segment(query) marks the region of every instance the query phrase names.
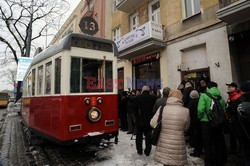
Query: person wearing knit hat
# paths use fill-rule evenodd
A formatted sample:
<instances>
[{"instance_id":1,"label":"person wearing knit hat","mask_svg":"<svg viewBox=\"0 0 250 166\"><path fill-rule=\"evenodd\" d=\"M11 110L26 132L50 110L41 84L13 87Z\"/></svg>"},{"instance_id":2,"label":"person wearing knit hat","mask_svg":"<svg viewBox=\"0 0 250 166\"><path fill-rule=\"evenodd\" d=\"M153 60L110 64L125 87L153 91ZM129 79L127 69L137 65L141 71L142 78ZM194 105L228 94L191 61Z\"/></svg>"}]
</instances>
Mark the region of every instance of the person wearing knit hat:
<instances>
[{"instance_id":1,"label":"person wearing knit hat","mask_svg":"<svg viewBox=\"0 0 250 166\"><path fill-rule=\"evenodd\" d=\"M190 94L190 98L192 99L196 99L199 98L199 94L198 91L194 90L192 90Z\"/></svg>"},{"instance_id":2,"label":"person wearing knit hat","mask_svg":"<svg viewBox=\"0 0 250 166\"><path fill-rule=\"evenodd\" d=\"M190 147L191 145L194 149L193 153L189 154L192 156L196 157L200 157L202 153L202 129L201 127L202 125L199 119L198 120L197 110L199 99L199 95L198 91L194 90L192 90L190 94L190 97L191 99L188 105L188 107L190 114L190 127L188 133L190 137Z\"/></svg>"},{"instance_id":3,"label":"person wearing knit hat","mask_svg":"<svg viewBox=\"0 0 250 166\"><path fill-rule=\"evenodd\" d=\"M208 83L207 86L208 89L215 87L217 88L218 86L218 84L214 82L213 83L212 81Z\"/></svg>"},{"instance_id":4,"label":"person wearing knit hat","mask_svg":"<svg viewBox=\"0 0 250 166\"><path fill-rule=\"evenodd\" d=\"M248 81L246 81L241 84L240 89L241 91L247 93L245 92L250 92L250 80Z\"/></svg>"}]
</instances>

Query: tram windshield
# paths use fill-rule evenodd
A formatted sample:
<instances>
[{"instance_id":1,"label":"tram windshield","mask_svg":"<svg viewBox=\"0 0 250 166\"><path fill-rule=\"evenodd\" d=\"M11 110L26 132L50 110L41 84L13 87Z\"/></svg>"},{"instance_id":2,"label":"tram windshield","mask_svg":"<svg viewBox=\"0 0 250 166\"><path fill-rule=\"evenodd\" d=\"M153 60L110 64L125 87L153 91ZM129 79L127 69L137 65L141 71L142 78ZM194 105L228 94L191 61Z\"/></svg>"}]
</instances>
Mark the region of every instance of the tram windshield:
<instances>
[{"instance_id":1,"label":"tram windshield","mask_svg":"<svg viewBox=\"0 0 250 166\"><path fill-rule=\"evenodd\" d=\"M108 61L104 59L102 60L98 59L94 59L78 58L73 57L71 60L71 69L70 88L70 92L73 93L81 93L102 92L113 92L112 77L113 79L112 65L112 61Z\"/></svg>"}]
</instances>

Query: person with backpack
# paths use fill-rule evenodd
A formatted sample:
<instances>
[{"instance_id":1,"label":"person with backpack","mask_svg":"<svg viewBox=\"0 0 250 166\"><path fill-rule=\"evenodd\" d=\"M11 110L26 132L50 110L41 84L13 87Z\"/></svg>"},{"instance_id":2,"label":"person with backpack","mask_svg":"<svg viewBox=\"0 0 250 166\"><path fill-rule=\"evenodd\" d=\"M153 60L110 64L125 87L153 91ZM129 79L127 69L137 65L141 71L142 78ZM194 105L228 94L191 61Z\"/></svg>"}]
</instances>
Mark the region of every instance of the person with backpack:
<instances>
[{"instance_id":1,"label":"person with backpack","mask_svg":"<svg viewBox=\"0 0 250 166\"><path fill-rule=\"evenodd\" d=\"M236 122L238 125L237 134L242 151L244 158L245 166L250 166L250 81L246 81L241 84L240 90L241 90L243 94L240 98L240 102L241 101L237 109L238 115L238 119L237 117Z\"/></svg>"},{"instance_id":2,"label":"person with backpack","mask_svg":"<svg viewBox=\"0 0 250 166\"><path fill-rule=\"evenodd\" d=\"M213 82L209 82L207 86L207 92L200 95L200 98L198 104L198 117L202 123L202 136L203 140L204 152L205 160L204 158L205 166L221 166L225 164L227 158L226 151L226 146L223 131L223 124L225 120L225 100L220 96L220 92L217 87L218 87L217 83Z\"/></svg>"}]
</instances>

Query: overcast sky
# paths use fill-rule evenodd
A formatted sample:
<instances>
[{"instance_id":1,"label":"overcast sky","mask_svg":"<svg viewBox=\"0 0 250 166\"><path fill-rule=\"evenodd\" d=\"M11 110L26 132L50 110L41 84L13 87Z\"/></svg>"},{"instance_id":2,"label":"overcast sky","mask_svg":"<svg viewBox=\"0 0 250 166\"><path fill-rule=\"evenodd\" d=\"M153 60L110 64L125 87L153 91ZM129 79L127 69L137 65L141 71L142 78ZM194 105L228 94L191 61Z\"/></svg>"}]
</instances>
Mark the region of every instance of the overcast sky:
<instances>
[{"instance_id":1,"label":"overcast sky","mask_svg":"<svg viewBox=\"0 0 250 166\"><path fill-rule=\"evenodd\" d=\"M64 18L66 19L63 22L62 20L62 25L66 20L76 7L79 3L82 0L66 0L68 1L70 5L70 9L66 14ZM13 90L13 89L12 85L11 85L6 82L6 78L2 78L1 80L0 78L0 91L7 89L12 90ZM46 39L46 37L41 37L41 39L40 37L38 41L35 42L41 44L40 48L41 47L45 47ZM47 40L48 45L52 39L52 37L48 37ZM15 63L13 63L12 66L15 67L16 67ZM52 32L55 33L57 32Z\"/></svg>"}]
</instances>

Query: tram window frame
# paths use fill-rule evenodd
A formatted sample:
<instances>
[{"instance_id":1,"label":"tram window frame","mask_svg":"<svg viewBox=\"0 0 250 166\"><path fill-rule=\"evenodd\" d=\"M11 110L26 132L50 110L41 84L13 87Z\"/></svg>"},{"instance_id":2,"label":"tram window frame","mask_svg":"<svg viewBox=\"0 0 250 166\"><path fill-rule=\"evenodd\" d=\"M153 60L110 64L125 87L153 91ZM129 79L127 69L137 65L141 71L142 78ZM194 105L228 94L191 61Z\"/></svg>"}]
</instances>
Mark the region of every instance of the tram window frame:
<instances>
[{"instance_id":1,"label":"tram window frame","mask_svg":"<svg viewBox=\"0 0 250 166\"><path fill-rule=\"evenodd\" d=\"M49 94L51 94L51 85L52 81L51 83L52 79L52 61L51 61L45 64L45 84L44 93L48 95Z\"/></svg>"},{"instance_id":2,"label":"tram window frame","mask_svg":"<svg viewBox=\"0 0 250 166\"><path fill-rule=\"evenodd\" d=\"M37 93L38 95L42 95L43 91L42 88L43 90L43 66L44 65L38 67L38 73L37 86L38 84L37 89Z\"/></svg>"},{"instance_id":3,"label":"tram window frame","mask_svg":"<svg viewBox=\"0 0 250 166\"><path fill-rule=\"evenodd\" d=\"M56 94L60 94L61 92L61 65L62 61L61 57L57 58L55 60L55 75L54 80L55 78L54 87L54 93Z\"/></svg>"},{"instance_id":4,"label":"tram window frame","mask_svg":"<svg viewBox=\"0 0 250 166\"><path fill-rule=\"evenodd\" d=\"M113 84L112 79L113 81L113 61L111 60L105 60L106 65L105 72L105 82L101 81L99 85L98 82L100 78L97 77L102 77L103 75L103 71L101 68L97 68L97 72L96 70L97 75L96 80L90 80L92 78L94 78L92 73L89 74L92 75L88 77L90 78L89 80L85 77L87 77L87 73L83 72L87 69L84 69L84 65L86 66L88 62L98 62L96 63L98 66L98 63L103 63L104 59L99 59L83 58L71 57L70 86L70 93L91 93L104 92L102 93L109 92L114 92L113 88L110 84L114 85ZM72 61L73 63L75 62L71 60L73 59L79 59L78 63L74 66L74 63L72 66ZM90 88L88 84L89 82L93 83L93 89ZM72 74L72 69L76 69L75 70L74 74ZM90 65L93 67L94 64ZM89 71L94 71L90 69Z\"/></svg>"},{"instance_id":5,"label":"tram window frame","mask_svg":"<svg viewBox=\"0 0 250 166\"><path fill-rule=\"evenodd\" d=\"M30 97L31 96L32 86L32 76L31 71L28 75L27 80L27 96Z\"/></svg>"},{"instance_id":6,"label":"tram window frame","mask_svg":"<svg viewBox=\"0 0 250 166\"><path fill-rule=\"evenodd\" d=\"M36 95L35 94L36 80L36 69L32 69L32 96Z\"/></svg>"}]
</instances>

